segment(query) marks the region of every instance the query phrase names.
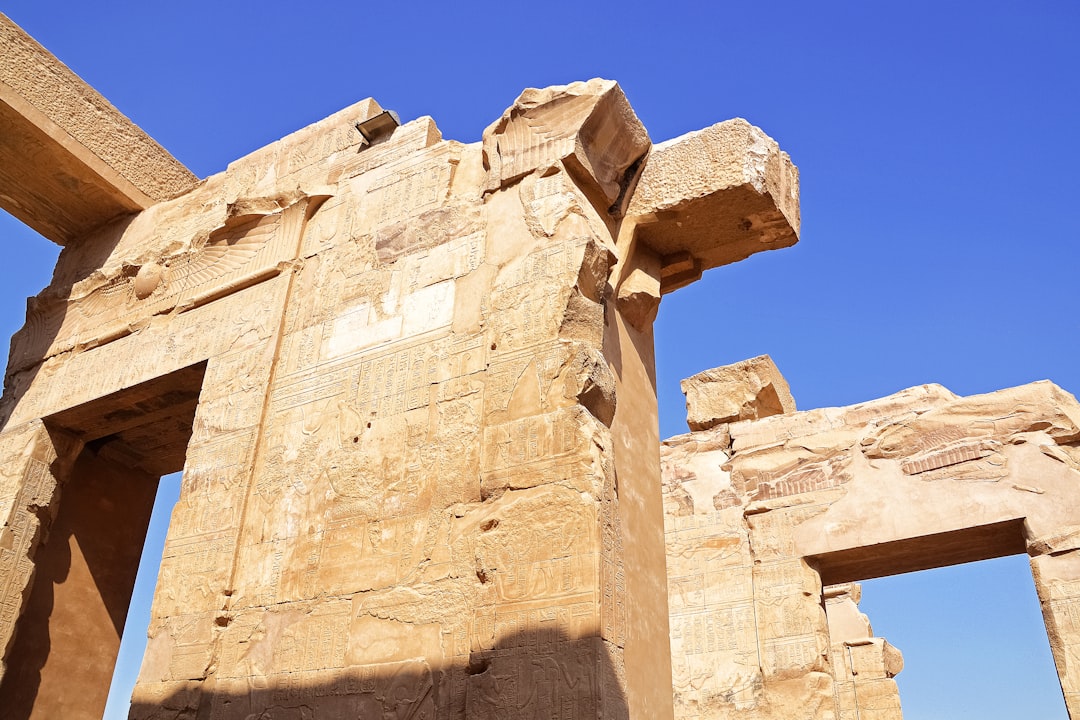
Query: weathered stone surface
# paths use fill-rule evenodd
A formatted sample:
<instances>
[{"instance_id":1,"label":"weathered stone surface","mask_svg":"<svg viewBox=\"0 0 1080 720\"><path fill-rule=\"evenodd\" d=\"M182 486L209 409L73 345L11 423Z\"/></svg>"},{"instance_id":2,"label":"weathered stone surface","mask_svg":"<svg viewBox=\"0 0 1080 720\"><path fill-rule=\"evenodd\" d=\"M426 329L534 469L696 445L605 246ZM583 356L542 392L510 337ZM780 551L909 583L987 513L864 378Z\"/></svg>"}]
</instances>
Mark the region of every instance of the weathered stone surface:
<instances>
[{"instance_id":1,"label":"weathered stone surface","mask_svg":"<svg viewBox=\"0 0 1080 720\"><path fill-rule=\"evenodd\" d=\"M836 685L837 717L846 720L860 720L864 716L887 720L901 720L902 716L898 689L893 679L903 668L903 658L900 651L881 638L874 637L867 617L858 610L861 588L855 582L823 588L831 645L830 650L833 666L832 673Z\"/></svg>"},{"instance_id":2,"label":"weathered stone surface","mask_svg":"<svg viewBox=\"0 0 1080 720\"><path fill-rule=\"evenodd\" d=\"M688 424L691 430L704 430L722 423L759 419L773 415L795 412L796 406L787 383L768 354L733 364L704 371L682 381L681 388L686 398Z\"/></svg>"},{"instance_id":3,"label":"weathered stone surface","mask_svg":"<svg viewBox=\"0 0 1080 720\"><path fill-rule=\"evenodd\" d=\"M525 93L472 145L445 140L429 117L364 136L357 129L385 112L369 98L232 163L226 171L125 208L140 213L72 230L49 287L30 303L26 325L13 341L0 410L0 647L4 650L0 705L11 717L99 718L130 587L132 549L138 549L156 476L184 468L180 500L173 509L132 717L242 719L254 717L672 718L662 501L652 325L665 281L693 260L663 257L633 236L637 221L625 219L651 141L615 82L595 80ZM93 105L84 85L60 85L50 103ZM94 550L60 571L75 535L78 547ZM91 135L108 138L115 119L109 110ZM783 604L782 582L752 569ZM825 677L823 644L807 667ZM724 187L709 186L709 202L723 202ZM693 241L699 251L714 241L707 231ZM51 221L50 209L30 209L33 218ZM126 134L110 150L131 152ZM776 649L768 667L778 668L785 651Z\"/></svg>"},{"instance_id":4,"label":"weathered stone surface","mask_svg":"<svg viewBox=\"0 0 1080 720\"><path fill-rule=\"evenodd\" d=\"M6 190L0 197L1 207L61 246L118 217L136 212L187 191L197 182L192 173L4 15L0 14L0 44L4 54L0 67L0 182Z\"/></svg>"},{"instance_id":5,"label":"weathered stone surface","mask_svg":"<svg viewBox=\"0 0 1080 720\"><path fill-rule=\"evenodd\" d=\"M1078 708L1078 674L1070 658L1080 641L1071 621L1080 569L1076 559L1080 465L1077 459L1080 406L1072 395L1045 381L962 399L937 386L920 386L869 403L738 421L670 439L662 445L676 718L901 718L894 676L904 667L900 652L874 634L857 607L858 589L851 581L1024 552L1028 553L1067 704L1074 715Z\"/></svg>"},{"instance_id":6,"label":"weathered stone surface","mask_svg":"<svg viewBox=\"0 0 1080 720\"><path fill-rule=\"evenodd\" d=\"M561 162L575 177L599 191L606 202L602 209L616 202L633 177L630 169L650 148L649 137L617 84L608 80L594 79L587 82L524 91L498 121L485 130L483 142L485 165L488 169L488 190L494 190L505 186L538 169L546 171Z\"/></svg>"},{"instance_id":7,"label":"weathered stone surface","mask_svg":"<svg viewBox=\"0 0 1080 720\"><path fill-rule=\"evenodd\" d=\"M790 246L797 241L800 228L798 172L788 156L763 131L741 119L734 119L653 146L625 214L636 224L636 237L663 259L665 294L698 278L703 270L741 260L756 252Z\"/></svg>"}]
</instances>

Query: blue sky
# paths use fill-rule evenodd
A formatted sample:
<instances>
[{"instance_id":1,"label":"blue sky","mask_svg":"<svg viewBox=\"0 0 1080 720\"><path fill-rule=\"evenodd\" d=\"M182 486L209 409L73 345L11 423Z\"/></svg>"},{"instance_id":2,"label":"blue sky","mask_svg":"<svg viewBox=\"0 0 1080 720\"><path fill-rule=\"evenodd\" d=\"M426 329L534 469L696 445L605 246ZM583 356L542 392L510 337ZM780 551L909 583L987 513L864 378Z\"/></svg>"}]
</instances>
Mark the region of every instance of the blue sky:
<instances>
[{"instance_id":1,"label":"blue sky","mask_svg":"<svg viewBox=\"0 0 1080 720\"><path fill-rule=\"evenodd\" d=\"M968 395L1046 378L1073 392L1080 391L1080 305L1077 169L1080 165L1080 6L1076 2L886 3L661 3L399 4L357 3L309 8L294 2L75 3L7 0L2 9L201 177L224 169L229 161L369 95L407 120L431 114L446 137L473 142L523 88L602 76L618 80L656 142L739 115L760 126L790 153L802 176L802 239L798 246L709 272L703 280L664 299L657 330L662 437L686 431L678 379L710 367L769 352L785 374L800 408L850 404L930 381ZM928 632L926 664L946 645L973 645L955 638L958 626L985 627L998 642L1031 636L1030 625L995 618L982 604L949 621L943 607L961 586L1008 604L1005 619L1035 612L1029 578L1007 563L988 566L988 578L913 576L916 586L894 589L894 610L914 613L918 598L939 598L912 623ZM904 650L909 669L899 676L908 719L1020 717L1000 701L1003 687L1033 703L1056 691L1051 670L1027 658L1010 670L1004 663L1017 652L1000 652L1003 676L946 711L921 710L919 689L904 684L923 649L890 634L887 605L872 612L875 629ZM0 332L9 334L22 324L23 298L46 285L56 249L6 218L0 225L10 259L0 267ZM1059 705L1021 713L1035 720L1064 718ZM988 671L960 665L939 686ZM871 584L864 605L875 603Z\"/></svg>"}]
</instances>

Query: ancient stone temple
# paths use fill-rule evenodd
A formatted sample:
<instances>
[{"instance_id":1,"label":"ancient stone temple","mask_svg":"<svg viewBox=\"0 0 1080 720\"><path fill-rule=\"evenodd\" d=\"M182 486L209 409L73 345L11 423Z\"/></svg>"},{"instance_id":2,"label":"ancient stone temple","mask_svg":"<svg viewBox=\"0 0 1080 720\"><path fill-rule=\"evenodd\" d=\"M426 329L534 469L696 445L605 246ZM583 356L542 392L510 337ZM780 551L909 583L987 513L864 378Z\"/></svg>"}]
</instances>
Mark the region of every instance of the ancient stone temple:
<instances>
[{"instance_id":1,"label":"ancient stone temple","mask_svg":"<svg viewBox=\"0 0 1080 720\"><path fill-rule=\"evenodd\" d=\"M796 412L789 388L768 356L699 374L683 382L692 432L662 443L675 713L680 718L833 718L837 720L900 720L900 705L893 679L904 665L899 650L872 634L867 618L857 611L858 580L1022 553L1028 555L1070 717L1080 717L1080 636L1076 619L1080 601L1080 510L1080 406L1074 397L1046 381L979 396L959 397L938 385L925 385L859 405Z\"/></svg>"},{"instance_id":2,"label":"ancient stone temple","mask_svg":"<svg viewBox=\"0 0 1080 720\"><path fill-rule=\"evenodd\" d=\"M900 654L872 632L857 608L858 579L1021 551L1029 552L1069 707L1080 707L1076 620L1080 591L1075 490L1080 464L1080 406L1049 383L964 399L932 385L850 408L796 412L787 384L766 357L687 380L691 434L659 442L652 327L661 298L713 268L795 243L799 232L798 174L787 155L758 128L737 119L654 145L617 84L601 79L525 92L470 145L443 139L432 118L404 122L368 98L199 180L11 22L0 15L0 205L63 248L51 284L28 304L25 327L13 338L0 415L0 717L100 718L159 476L183 469L181 497L172 514L131 718L279 719L686 718L897 718Z\"/></svg>"}]
</instances>

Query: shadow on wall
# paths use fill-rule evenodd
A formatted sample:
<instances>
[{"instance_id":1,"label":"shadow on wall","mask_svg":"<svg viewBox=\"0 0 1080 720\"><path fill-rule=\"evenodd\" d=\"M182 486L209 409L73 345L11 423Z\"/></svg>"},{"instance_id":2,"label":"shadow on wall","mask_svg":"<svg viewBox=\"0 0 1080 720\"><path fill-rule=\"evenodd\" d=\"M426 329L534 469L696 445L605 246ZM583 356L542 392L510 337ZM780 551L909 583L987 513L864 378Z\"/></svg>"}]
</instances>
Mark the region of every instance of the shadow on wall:
<instances>
[{"instance_id":1,"label":"shadow on wall","mask_svg":"<svg viewBox=\"0 0 1080 720\"><path fill-rule=\"evenodd\" d=\"M360 664L328 669L265 674L259 668L260 658L240 655L235 676L137 687L129 716L133 720L175 720L207 717L216 720L314 720L318 718L360 718L366 720L488 720L531 719L569 720L588 717L629 718L628 704L621 689L623 673L618 664L618 649L597 637L571 641L558 631L539 630L505 635L489 649L474 649L458 661L436 662L422 658L375 664ZM444 645L465 640L443 632ZM567 609L536 609L537 615L556 614Z\"/></svg>"},{"instance_id":2,"label":"shadow on wall","mask_svg":"<svg viewBox=\"0 0 1080 720\"><path fill-rule=\"evenodd\" d=\"M124 625L158 479L144 472L103 461L90 450L84 450L75 462L72 481L64 484L56 518L35 557L35 570L31 589L7 658L9 664L0 684L0 718L56 717L57 704L102 708L107 694L109 678Z\"/></svg>"}]
</instances>

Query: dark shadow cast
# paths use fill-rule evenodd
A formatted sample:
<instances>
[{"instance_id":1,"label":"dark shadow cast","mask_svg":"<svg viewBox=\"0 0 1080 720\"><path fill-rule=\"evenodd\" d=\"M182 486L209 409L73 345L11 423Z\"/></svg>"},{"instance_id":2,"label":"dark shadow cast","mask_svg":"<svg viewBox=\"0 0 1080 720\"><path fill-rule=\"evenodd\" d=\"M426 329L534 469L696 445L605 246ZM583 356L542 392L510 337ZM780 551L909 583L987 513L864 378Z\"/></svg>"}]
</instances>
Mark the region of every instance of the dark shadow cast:
<instances>
[{"instance_id":1,"label":"dark shadow cast","mask_svg":"<svg viewBox=\"0 0 1080 720\"><path fill-rule=\"evenodd\" d=\"M215 678L176 684L170 692L132 703L130 720L175 720L207 717L216 720L356 720L581 720L600 717L621 720L629 717L628 704L620 684L619 649L598 638L569 639L559 630L512 633L490 649L477 649L453 660L417 659L231 678Z\"/></svg>"},{"instance_id":2,"label":"dark shadow cast","mask_svg":"<svg viewBox=\"0 0 1080 720\"><path fill-rule=\"evenodd\" d=\"M35 557L36 571L12 647L6 672L0 687L0 706L4 718L23 718L48 707L50 695L71 686L85 694L88 705L96 701L99 694L102 708L127 612L158 479L102 460L87 448L76 460L70 481L64 484L59 508L46 542L38 547Z\"/></svg>"},{"instance_id":3,"label":"dark shadow cast","mask_svg":"<svg viewBox=\"0 0 1080 720\"><path fill-rule=\"evenodd\" d=\"M205 361L46 418L45 424L56 444L83 448L72 464L66 459L52 464L58 488L50 500L36 499L43 535L28 548L36 570L17 625L14 641L6 654L8 666L0 686L0 718L61 717L98 718L104 709L160 476L182 468L206 365Z\"/></svg>"}]
</instances>

